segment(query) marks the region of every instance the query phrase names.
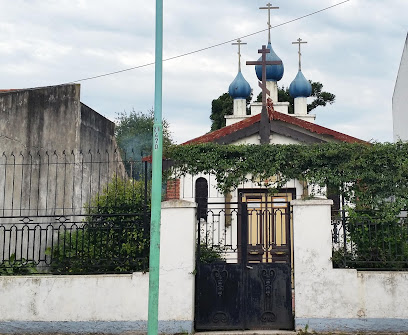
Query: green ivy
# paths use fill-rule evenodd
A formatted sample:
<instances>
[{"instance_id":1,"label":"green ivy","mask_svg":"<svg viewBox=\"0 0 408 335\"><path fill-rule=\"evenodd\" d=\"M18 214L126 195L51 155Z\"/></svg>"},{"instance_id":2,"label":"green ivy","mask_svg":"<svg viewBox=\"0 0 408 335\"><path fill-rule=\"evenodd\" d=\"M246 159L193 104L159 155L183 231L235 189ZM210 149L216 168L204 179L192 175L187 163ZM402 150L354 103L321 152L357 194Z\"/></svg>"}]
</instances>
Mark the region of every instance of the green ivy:
<instances>
[{"instance_id":1,"label":"green ivy","mask_svg":"<svg viewBox=\"0 0 408 335\"><path fill-rule=\"evenodd\" d=\"M345 199L357 203L363 208L377 206L393 207L390 210L408 207L408 144L400 142L394 144L390 143L330 143L307 145L222 145L211 143L193 145L173 146L169 148L167 156L175 162L172 172L178 175L205 173L216 175L220 192L227 193L236 188L242 183L248 181L261 181L259 185L272 189L278 189L284 186L287 181L294 179L302 180L308 183L322 186L329 185L340 193L344 195ZM271 176L277 176L279 181L272 183L268 182ZM388 201L391 196L394 202Z\"/></svg>"},{"instance_id":2,"label":"green ivy","mask_svg":"<svg viewBox=\"0 0 408 335\"><path fill-rule=\"evenodd\" d=\"M330 186L330 192L339 194L356 206L347 209L349 222L347 239L354 247L352 254L343 249L334 251L332 260L335 266L345 266L344 261L347 260L347 266L359 268L393 268L405 267L408 256L408 233L405 225L401 225L401 220L397 215L404 209L408 209L408 143L331 143L308 145L222 145L211 143L194 145L172 146L166 156L174 161L172 173L177 176L202 173L216 175L218 189L225 194L237 188L242 183L248 181L256 182L260 181L259 185L275 191L283 187L290 180L296 179L321 186ZM276 182L270 184L271 176L278 177Z\"/></svg>"}]
</instances>

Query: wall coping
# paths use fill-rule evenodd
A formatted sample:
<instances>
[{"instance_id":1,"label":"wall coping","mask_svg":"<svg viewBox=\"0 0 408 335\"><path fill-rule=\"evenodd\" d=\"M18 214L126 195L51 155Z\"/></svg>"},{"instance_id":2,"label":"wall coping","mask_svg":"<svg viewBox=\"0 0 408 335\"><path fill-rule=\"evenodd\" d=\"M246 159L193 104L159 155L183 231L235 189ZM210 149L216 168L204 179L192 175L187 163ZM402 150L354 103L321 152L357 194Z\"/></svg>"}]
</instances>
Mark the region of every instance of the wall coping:
<instances>
[{"instance_id":1,"label":"wall coping","mask_svg":"<svg viewBox=\"0 0 408 335\"><path fill-rule=\"evenodd\" d=\"M164 201L161 203L161 207L162 209L175 208L196 208L197 206L198 205L194 202L192 202L184 200L176 199L171 199L173 200Z\"/></svg>"},{"instance_id":2,"label":"wall coping","mask_svg":"<svg viewBox=\"0 0 408 335\"><path fill-rule=\"evenodd\" d=\"M290 202L292 206L325 206L323 205L329 206L333 205L333 200L329 199L313 199L309 200L293 200Z\"/></svg>"}]
</instances>

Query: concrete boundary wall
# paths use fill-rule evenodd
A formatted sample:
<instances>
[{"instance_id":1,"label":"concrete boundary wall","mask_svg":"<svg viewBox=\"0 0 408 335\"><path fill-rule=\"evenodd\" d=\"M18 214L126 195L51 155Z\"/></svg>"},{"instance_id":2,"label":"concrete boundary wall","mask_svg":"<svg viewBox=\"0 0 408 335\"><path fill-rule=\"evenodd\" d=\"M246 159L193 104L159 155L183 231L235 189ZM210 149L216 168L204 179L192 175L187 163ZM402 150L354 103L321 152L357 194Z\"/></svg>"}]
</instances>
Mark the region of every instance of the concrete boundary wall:
<instances>
[{"instance_id":1,"label":"concrete boundary wall","mask_svg":"<svg viewBox=\"0 0 408 335\"><path fill-rule=\"evenodd\" d=\"M332 248L330 212L331 200L292 200L293 210L295 289L295 325L297 329L305 328L307 324L310 330L321 331L377 331L408 332L408 272L372 271L359 271L352 269L333 269L331 260Z\"/></svg>"},{"instance_id":2,"label":"concrete boundary wall","mask_svg":"<svg viewBox=\"0 0 408 335\"><path fill-rule=\"evenodd\" d=\"M63 332L82 333L87 332L110 333L119 333L127 331L147 331L149 277L147 272L121 275L40 276L0 276L0 333L16 333ZM193 331L195 247L195 203L177 200L162 203L160 284L159 307L159 331L165 333L189 333Z\"/></svg>"}]
</instances>

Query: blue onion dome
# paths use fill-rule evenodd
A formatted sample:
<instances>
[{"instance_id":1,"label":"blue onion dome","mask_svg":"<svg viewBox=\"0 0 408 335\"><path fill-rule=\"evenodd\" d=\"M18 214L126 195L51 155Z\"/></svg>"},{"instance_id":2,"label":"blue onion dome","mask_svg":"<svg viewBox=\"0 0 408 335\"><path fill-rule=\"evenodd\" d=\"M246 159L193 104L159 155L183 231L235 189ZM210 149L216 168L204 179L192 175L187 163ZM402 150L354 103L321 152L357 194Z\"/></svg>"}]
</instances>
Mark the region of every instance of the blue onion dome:
<instances>
[{"instance_id":1,"label":"blue onion dome","mask_svg":"<svg viewBox=\"0 0 408 335\"><path fill-rule=\"evenodd\" d=\"M278 81L282 79L284 72L284 68L283 63L279 65L267 65L266 68L266 77L267 81ZM267 47L270 51L270 52L266 54L266 60L269 61L281 61L281 60L274 51L270 43L269 42ZM262 66L260 65L256 65L255 68L256 74L259 80L262 81ZM262 55L258 60L258 61L262 61Z\"/></svg>"},{"instance_id":2,"label":"blue onion dome","mask_svg":"<svg viewBox=\"0 0 408 335\"><path fill-rule=\"evenodd\" d=\"M237 75L231 84L230 84L228 92L230 96L234 99L239 99L237 98L246 99L251 93L251 88L249 84L245 79L242 74L240 70Z\"/></svg>"},{"instance_id":3,"label":"blue onion dome","mask_svg":"<svg viewBox=\"0 0 408 335\"><path fill-rule=\"evenodd\" d=\"M302 97L308 97L311 95L312 91L312 87L310 83L304 76L301 70L299 70L298 73L295 78L292 82L289 87L289 92L291 96L291 97L295 98Z\"/></svg>"}]
</instances>

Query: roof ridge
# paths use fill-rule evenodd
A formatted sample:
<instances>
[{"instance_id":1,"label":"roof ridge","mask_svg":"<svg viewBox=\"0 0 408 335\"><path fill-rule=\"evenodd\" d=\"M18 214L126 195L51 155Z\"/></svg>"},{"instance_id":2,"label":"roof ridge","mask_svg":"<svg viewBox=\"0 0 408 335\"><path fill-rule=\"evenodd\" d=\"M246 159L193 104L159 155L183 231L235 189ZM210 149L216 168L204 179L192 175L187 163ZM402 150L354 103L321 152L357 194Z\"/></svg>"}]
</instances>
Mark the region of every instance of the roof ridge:
<instances>
[{"instance_id":1,"label":"roof ridge","mask_svg":"<svg viewBox=\"0 0 408 335\"><path fill-rule=\"evenodd\" d=\"M289 114L285 114L274 110L269 112L270 120L274 120L286 122L318 134L326 135L330 135L337 139L341 141L349 142L353 142L368 143L368 142L346 134L336 131L331 129L296 117Z\"/></svg>"},{"instance_id":2,"label":"roof ridge","mask_svg":"<svg viewBox=\"0 0 408 335\"><path fill-rule=\"evenodd\" d=\"M181 145L196 144L210 142L217 139L230 134L236 131L247 127L255 123L260 121L261 114L257 114L230 125L205 134L198 137L192 139L181 144Z\"/></svg>"}]
</instances>

